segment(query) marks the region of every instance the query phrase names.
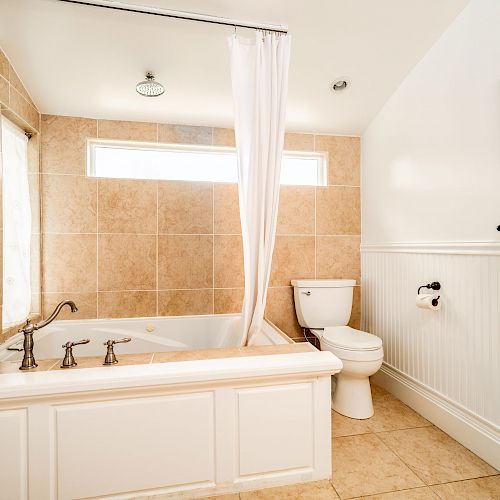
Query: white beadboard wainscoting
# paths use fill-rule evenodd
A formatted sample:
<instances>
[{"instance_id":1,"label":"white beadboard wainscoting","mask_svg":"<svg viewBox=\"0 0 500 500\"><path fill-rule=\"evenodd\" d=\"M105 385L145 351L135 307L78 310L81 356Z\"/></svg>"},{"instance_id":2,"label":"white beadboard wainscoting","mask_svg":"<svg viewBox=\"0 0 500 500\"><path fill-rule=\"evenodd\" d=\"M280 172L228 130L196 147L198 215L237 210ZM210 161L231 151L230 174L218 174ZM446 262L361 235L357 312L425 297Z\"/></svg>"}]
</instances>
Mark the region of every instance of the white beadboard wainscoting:
<instances>
[{"instance_id":1,"label":"white beadboard wainscoting","mask_svg":"<svg viewBox=\"0 0 500 500\"><path fill-rule=\"evenodd\" d=\"M377 382L495 467L500 467L500 242L456 243L362 245L362 329L382 337L384 344L384 365L376 377ZM417 287L438 280L442 286L440 292L442 308L437 311L418 309L415 304Z\"/></svg>"}]
</instances>

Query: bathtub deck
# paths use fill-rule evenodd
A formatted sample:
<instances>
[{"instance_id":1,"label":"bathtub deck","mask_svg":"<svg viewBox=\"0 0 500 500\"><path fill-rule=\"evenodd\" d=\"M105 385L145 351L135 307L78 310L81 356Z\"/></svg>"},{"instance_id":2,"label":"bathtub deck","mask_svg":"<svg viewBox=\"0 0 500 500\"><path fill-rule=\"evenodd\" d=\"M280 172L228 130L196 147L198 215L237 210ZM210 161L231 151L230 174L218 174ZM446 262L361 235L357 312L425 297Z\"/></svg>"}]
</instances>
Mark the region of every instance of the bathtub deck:
<instances>
[{"instance_id":1,"label":"bathtub deck","mask_svg":"<svg viewBox=\"0 0 500 500\"><path fill-rule=\"evenodd\" d=\"M157 363L168 363L172 362L239 357L285 354L311 352L317 350L307 342L302 343L268 346L252 346L240 348L207 349L201 350L182 351L136 354L120 354L116 352L119 363L108 367L111 369L115 366L121 366ZM82 368L101 368L104 359L105 351L102 356L79 357L75 351L75 357L78 365L70 370ZM25 373L60 370L62 359L53 359L37 360L38 367ZM5 361L0 363L0 374L13 373L19 372L20 361Z\"/></svg>"}]
</instances>

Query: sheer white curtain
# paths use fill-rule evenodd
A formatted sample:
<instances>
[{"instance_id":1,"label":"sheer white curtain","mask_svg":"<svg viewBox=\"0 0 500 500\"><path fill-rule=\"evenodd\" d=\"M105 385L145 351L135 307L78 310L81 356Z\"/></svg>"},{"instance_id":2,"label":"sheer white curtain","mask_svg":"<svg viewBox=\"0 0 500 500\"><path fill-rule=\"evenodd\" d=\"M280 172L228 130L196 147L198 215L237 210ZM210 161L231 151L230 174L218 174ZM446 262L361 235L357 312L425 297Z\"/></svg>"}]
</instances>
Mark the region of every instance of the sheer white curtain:
<instances>
[{"instance_id":1,"label":"sheer white curtain","mask_svg":"<svg viewBox=\"0 0 500 500\"><path fill-rule=\"evenodd\" d=\"M6 118L1 118L1 146L3 174L2 179L3 214L3 326L19 323L25 320L30 313L31 301L30 268L31 222L31 213L29 193L27 155L27 136Z\"/></svg>"},{"instance_id":2,"label":"sheer white curtain","mask_svg":"<svg viewBox=\"0 0 500 500\"><path fill-rule=\"evenodd\" d=\"M240 345L252 344L256 339L262 327L274 246L279 196L280 178L285 125L284 126L290 52L290 36L257 31L255 41L235 36L230 37L231 71L235 118L235 130L238 164L240 212L244 256L245 288Z\"/></svg>"}]
</instances>

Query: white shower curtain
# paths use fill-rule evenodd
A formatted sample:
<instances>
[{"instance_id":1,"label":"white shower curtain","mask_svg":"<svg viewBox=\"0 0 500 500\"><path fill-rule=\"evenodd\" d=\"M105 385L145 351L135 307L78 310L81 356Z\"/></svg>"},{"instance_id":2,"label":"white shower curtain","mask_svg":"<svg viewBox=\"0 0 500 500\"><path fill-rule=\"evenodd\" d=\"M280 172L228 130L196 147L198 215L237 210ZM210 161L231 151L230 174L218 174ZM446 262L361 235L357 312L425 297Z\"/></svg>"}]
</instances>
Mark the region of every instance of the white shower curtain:
<instances>
[{"instance_id":1,"label":"white shower curtain","mask_svg":"<svg viewBox=\"0 0 500 500\"><path fill-rule=\"evenodd\" d=\"M27 156L27 139L24 132L2 116L1 121L2 160L3 166L2 188L3 200L3 326L13 325L24 321L30 312L31 304L30 261L31 227L31 213L29 193Z\"/></svg>"},{"instance_id":2,"label":"white shower curtain","mask_svg":"<svg viewBox=\"0 0 500 500\"><path fill-rule=\"evenodd\" d=\"M239 197L244 259L245 287L240 345L251 344L257 340L263 321L275 239L284 133L285 127L284 123L288 82L288 72L290 53L290 36L256 31L255 42L235 35L230 38L231 71L235 116L235 131L238 163Z\"/></svg>"}]
</instances>

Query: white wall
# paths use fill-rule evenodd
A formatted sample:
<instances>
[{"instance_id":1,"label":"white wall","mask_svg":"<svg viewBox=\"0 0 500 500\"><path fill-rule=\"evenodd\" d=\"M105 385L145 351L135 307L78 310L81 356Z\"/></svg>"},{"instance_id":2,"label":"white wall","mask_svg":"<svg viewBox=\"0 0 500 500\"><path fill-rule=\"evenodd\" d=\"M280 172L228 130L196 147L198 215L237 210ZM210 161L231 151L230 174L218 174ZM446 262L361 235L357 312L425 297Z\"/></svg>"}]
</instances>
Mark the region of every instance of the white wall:
<instances>
[{"instance_id":1,"label":"white wall","mask_svg":"<svg viewBox=\"0 0 500 500\"><path fill-rule=\"evenodd\" d=\"M500 241L500 233L496 229L500 220L500 0L473 0L403 82L364 133L362 143L362 241L366 243L449 241Z\"/></svg>"},{"instance_id":2,"label":"white wall","mask_svg":"<svg viewBox=\"0 0 500 500\"><path fill-rule=\"evenodd\" d=\"M408 76L367 129L362 140L362 328L382 337L385 353L384 364L377 378L378 382L494 466L500 468L500 362L500 233L496 228L500 223L500 0L473 0ZM439 280L442 309L438 311L417 309L415 303L417 286Z\"/></svg>"}]
</instances>

